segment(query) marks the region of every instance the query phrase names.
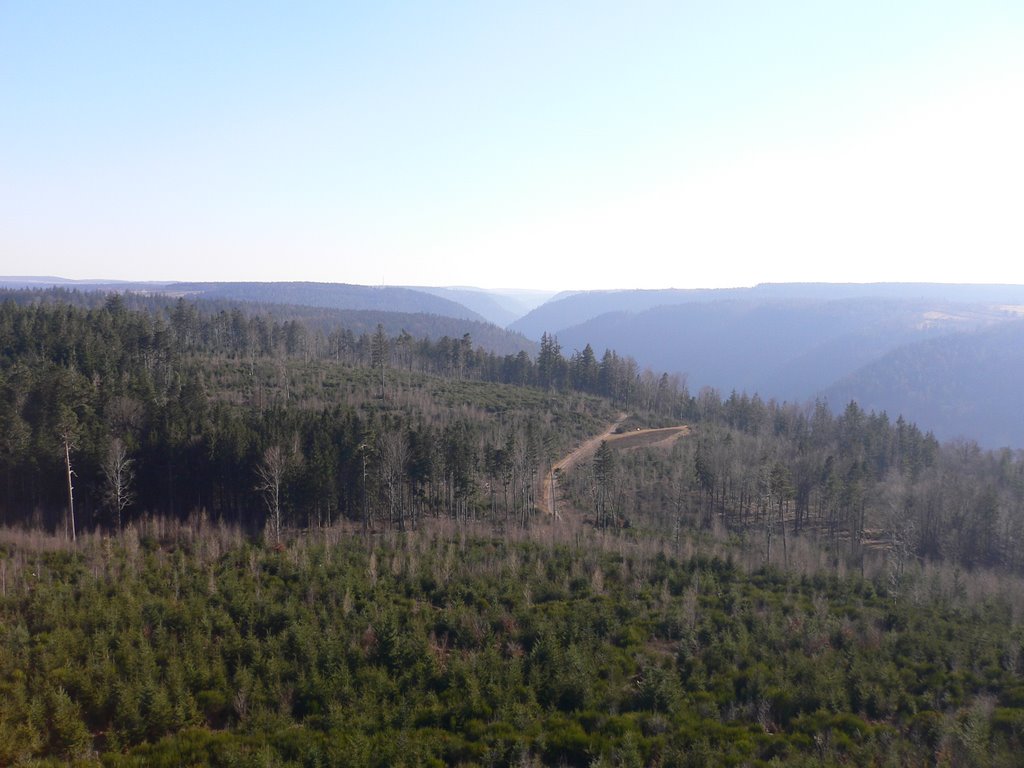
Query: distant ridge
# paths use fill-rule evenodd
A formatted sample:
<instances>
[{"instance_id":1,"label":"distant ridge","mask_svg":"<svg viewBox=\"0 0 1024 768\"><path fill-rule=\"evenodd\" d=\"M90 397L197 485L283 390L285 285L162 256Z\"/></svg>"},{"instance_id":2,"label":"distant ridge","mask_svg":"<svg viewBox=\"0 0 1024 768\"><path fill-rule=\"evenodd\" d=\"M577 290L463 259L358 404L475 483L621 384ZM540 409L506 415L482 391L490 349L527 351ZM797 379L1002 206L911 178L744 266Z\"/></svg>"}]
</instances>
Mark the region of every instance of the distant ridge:
<instances>
[{"instance_id":1,"label":"distant ridge","mask_svg":"<svg viewBox=\"0 0 1024 768\"><path fill-rule=\"evenodd\" d=\"M408 288L301 282L275 283L149 283L82 281L43 277L0 278L0 285L38 290L50 286L87 292L114 291L168 301L180 295L224 309L242 303L254 310L318 325L368 331L381 323L392 335L405 329L416 337L471 336L475 343L498 353L536 352L536 341L545 332L554 334L568 357L589 344L599 359L609 349L634 358L642 367L684 374L692 391L710 385L725 394L732 390L803 404L822 397L839 410L851 399L896 418L901 414L943 438L962 436L987 447L1024 447L1024 286L994 284L878 283L867 284L767 283L747 288L595 291L559 294L504 329L494 322L505 294L470 288Z\"/></svg>"},{"instance_id":2,"label":"distant ridge","mask_svg":"<svg viewBox=\"0 0 1024 768\"><path fill-rule=\"evenodd\" d=\"M289 282L204 282L158 281L146 282L106 280L74 280L57 277L0 277L0 286L12 288L31 287L72 287L84 290L115 291L131 291L195 297L216 298L339 309L391 311L413 313L425 313L484 322L485 318L479 313L455 301L430 294L426 291L397 287L299 281Z\"/></svg>"},{"instance_id":3,"label":"distant ridge","mask_svg":"<svg viewBox=\"0 0 1024 768\"><path fill-rule=\"evenodd\" d=\"M54 276L0 276L0 286L14 288L28 286L92 286L118 285L120 286L133 285L146 286L150 287L167 285L168 283L159 281L153 282L138 282L119 280L97 279L71 279Z\"/></svg>"},{"instance_id":4,"label":"distant ridge","mask_svg":"<svg viewBox=\"0 0 1024 768\"><path fill-rule=\"evenodd\" d=\"M552 300L509 326L536 340L545 332L554 334L563 348L571 352L590 344L599 357L606 348L634 357L643 366L685 374L693 391L709 385L726 394L732 390L800 403L822 397L839 410L851 399L896 418L900 413L941 437L963 436L989 447L1024 448L1024 386L1024 366L1020 365L1024 352L1024 285L996 284L877 283L871 284L762 284L749 288L583 292Z\"/></svg>"},{"instance_id":5,"label":"distant ridge","mask_svg":"<svg viewBox=\"0 0 1024 768\"><path fill-rule=\"evenodd\" d=\"M803 300L828 301L844 299L869 298L911 300L915 299L963 303L997 303L1024 304L1024 286L1003 284L882 283L848 284L816 283L764 283L749 287L706 289L643 289L564 292L508 326L537 341L543 333L558 333L564 329L581 324L608 312L640 312L660 306L729 300Z\"/></svg>"},{"instance_id":6,"label":"distant ridge","mask_svg":"<svg viewBox=\"0 0 1024 768\"><path fill-rule=\"evenodd\" d=\"M1024 319L970 331L944 335L901 346L855 371L825 390L823 394L829 401L840 405L855 399L865 408L889 413L893 419L898 414L931 428L939 439L968 438L991 448L1024 446L1024 410L1022 406L1021 383L1024 379Z\"/></svg>"},{"instance_id":7,"label":"distant ridge","mask_svg":"<svg viewBox=\"0 0 1024 768\"><path fill-rule=\"evenodd\" d=\"M434 314L478 321L486 321L483 316L459 303L424 292L406 288L386 286L368 286L338 283L294 282L219 282L213 283L177 282L166 285L165 290L185 295L330 308L337 309L391 311Z\"/></svg>"},{"instance_id":8,"label":"distant ridge","mask_svg":"<svg viewBox=\"0 0 1024 768\"><path fill-rule=\"evenodd\" d=\"M344 329L358 336L363 333L372 334L379 324L392 337L407 331L415 340L425 338L436 341L444 337L460 339L468 333L474 346L499 355L516 354L520 352L535 354L538 345L521 335L484 321L423 312L404 312L368 309L339 309L328 307L245 300L219 296L183 295L180 291L120 290L105 283L103 290L90 286L60 284L43 286L22 284L15 287L5 287L0 280L0 303L8 299L21 304L49 302L67 303L88 308L104 307L107 292L119 292L126 307L147 312L169 313L177 302L183 299L196 307L200 314L211 315L238 310L247 315L262 315L281 322L297 320L312 330L320 330L326 335L337 329Z\"/></svg>"}]
</instances>

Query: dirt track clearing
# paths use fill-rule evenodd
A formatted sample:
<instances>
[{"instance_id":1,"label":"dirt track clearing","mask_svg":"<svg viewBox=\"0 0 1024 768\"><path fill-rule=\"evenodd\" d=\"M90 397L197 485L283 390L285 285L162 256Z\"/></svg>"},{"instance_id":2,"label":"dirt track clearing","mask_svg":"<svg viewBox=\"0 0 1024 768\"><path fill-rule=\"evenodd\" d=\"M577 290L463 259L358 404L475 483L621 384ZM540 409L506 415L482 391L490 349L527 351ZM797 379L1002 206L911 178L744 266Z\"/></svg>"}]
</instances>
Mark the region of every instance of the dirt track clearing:
<instances>
[{"instance_id":1,"label":"dirt track clearing","mask_svg":"<svg viewBox=\"0 0 1024 768\"><path fill-rule=\"evenodd\" d=\"M682 436L689 434L690 428L685 425L672 427L636 430L631 432L610 435L606 440L617 450L626 450L643 447L669 447Z\"/></svg>"},{"instance_id":2,"label":"dirt track clearing","mask_svg":"<svg viewBox=\"0 0 1024 768\"><path fill-rule=\"evenodd\" d=\"M690 433L690 428L686 425L662 428L644 429L621 433L615 431L627 419L627 414L620 414L616 421L609 426L606 431L589 439L552 465L551 472L545 474L542 480L539 499L544 510L560 518L555 492L557 488L555 481L555 473L564 474L579 463L592 457L603 442L607 442L617 450L629 450L644 447L667 448L680 438Z\"/></svg>"}]
</instances>

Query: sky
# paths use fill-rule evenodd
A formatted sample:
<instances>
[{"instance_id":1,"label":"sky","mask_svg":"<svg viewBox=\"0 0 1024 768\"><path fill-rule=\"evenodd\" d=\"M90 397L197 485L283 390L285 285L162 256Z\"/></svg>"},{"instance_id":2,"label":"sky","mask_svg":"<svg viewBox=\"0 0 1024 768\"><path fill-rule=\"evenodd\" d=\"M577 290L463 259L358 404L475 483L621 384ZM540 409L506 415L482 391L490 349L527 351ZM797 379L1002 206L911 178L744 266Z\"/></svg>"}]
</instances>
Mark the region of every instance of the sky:
<instances>
[{"instance_id":1,"label":"sky","mask_svg":"<svg viewBox=\"0 0 1024 768\"><path fill-rule=\"evenodd\" d=\"M395 285L461 285L566 289L727 287L786 281L1024 283L1024 4L1018 0L694 2L328 2L79 2L0 0L0 274L136 280L302 280Z\"/></svg>"}]
</instances>

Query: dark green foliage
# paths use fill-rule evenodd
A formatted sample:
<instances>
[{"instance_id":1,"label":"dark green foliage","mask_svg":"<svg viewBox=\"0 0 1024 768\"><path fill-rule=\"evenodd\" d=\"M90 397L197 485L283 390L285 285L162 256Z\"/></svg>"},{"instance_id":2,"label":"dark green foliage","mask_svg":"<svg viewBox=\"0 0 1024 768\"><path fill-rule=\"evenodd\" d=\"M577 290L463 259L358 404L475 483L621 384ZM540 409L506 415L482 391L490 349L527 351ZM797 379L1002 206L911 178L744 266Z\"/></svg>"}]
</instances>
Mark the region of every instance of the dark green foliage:
<instances>
[{"instance_id":1,"label":"dark green foliage","mask_svg":"<svg viewBox=\"0 0 1024 768\"><path fill-rule=\"evenodd\" d=\"M578 392L552 392L501 383L505 367L518 365L518 357L502 360L474 346L467 335L458 342L417 340L404 333L392 341L379 325L375 338L335 328L338 338L314 335L302 324L224 312L210 317L182 300L155 316L127 310L117 295L98 308L79 309L32 294L12 294L26 304L5 301L0 312L0 522L15 523L33 518L51 528L69 527L65 434L69 440L77 528L109 528L150 513L183 518L197 511L260 530L266 515L289 527L312 527L346 518L406 527L427 515L488 516L525 522L535 513L534 486L540 465L596 429L611 416L610 404ZM112 493L108 459L113 445L121 445L132 472L126 494ZM507 451L500 471L508 475L501 494L488 489L486 456L499 447ZM280 459L272 494L263 473L269 450ZM526 358L523 384L536 380L535 364Z\"/></svg>"},{"instance_id":2,"label":"dark green foliage","mask_svg":"<svg viewBox=\"0 0 1024 768\"><path fill-rule=\"evenodd\" d=\"M721 559L683 560L594 534L575 544L550 543L552 530L513 544L466 528L379 537L368 546L358 538L310 538L281 549L252 545L228 529L206 528L159 535L145 547L131 529L119 543L93 537L74 551L20 545L23 567L7 573L7 596L0 600L0 760L37 756L70 759L99 754L108 765L278 765L515 764L529 755L549 765L804 762L808 764L927 764L940 752L969 764L985 754L1008 765L1024 740L1024 712L1013 692L1024 686L1018 666L1024 634L1006 624L1006 606L994 599L968 606L938 597L896 602L869 583L825 577L803 578L769 570L747 574Z\"/></svg>"}]
</instances>

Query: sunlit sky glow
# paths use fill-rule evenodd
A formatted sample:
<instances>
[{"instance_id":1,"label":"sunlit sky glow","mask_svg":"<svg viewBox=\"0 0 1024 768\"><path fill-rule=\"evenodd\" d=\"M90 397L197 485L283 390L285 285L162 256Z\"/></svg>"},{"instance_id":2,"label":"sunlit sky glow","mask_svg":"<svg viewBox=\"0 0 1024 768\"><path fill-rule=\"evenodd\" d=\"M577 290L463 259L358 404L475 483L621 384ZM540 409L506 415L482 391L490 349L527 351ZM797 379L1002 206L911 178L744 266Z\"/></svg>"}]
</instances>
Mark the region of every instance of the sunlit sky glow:
<instances>
[{"instance_id":1,"label":"sunlit sky glow","mask_svg":"<svg viewBox=\"0 0 1024 768\"><path fill-rule=\"evenodd\" d=\"M694 2L342 3L40 2L0 3L0 274L129 279L290 280L544 288L715 287L784 281L1024 282L1024 2Z\"/></svg>"}]
</instances>

